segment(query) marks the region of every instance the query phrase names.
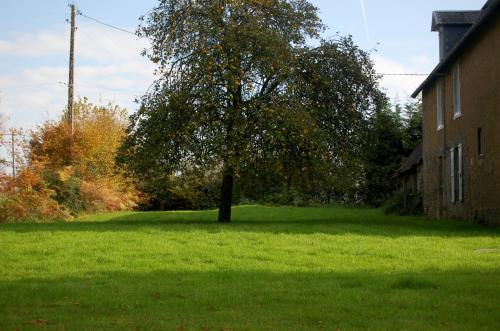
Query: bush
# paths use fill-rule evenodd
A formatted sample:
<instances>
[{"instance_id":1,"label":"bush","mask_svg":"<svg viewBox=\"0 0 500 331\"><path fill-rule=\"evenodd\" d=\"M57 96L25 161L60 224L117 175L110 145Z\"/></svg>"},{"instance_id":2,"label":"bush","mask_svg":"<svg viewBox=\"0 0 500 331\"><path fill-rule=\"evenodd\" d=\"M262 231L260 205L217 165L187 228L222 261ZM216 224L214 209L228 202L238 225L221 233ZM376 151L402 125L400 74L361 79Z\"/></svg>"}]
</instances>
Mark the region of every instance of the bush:
<instances>
[{"instance_id":1,"label":"bush","mask_svg":"<svg viewBox=\"0 0 500 331\"><path fill-rule=\"evenodd\" d=\"M21 222L32 221L55 220L67 220L72 218L65 208L60 205L54 200L55 192L47 188L44 181L37 174L26 169L19 173L19 177L15 180L4 182L3 189L0 196L0 222Z\"/></svg>"},{"instance_id":2,"label":"bush","mask_svg":"<svg viewBox=\"0 0 500 331\"><path fill-rule=\"evenodd\" d=\"M218 205L220 190L220 180L218 175L214 172L209 172L205 173L190 173L182 175L171 175L163 179L151 179L141 183L140 189L147 194L147 198L142 200L141 209L152 210L196 210L216 208Z\"/></svg>"},{"instance_id":3,"label":"bush","mask_svg":"<svg viewBox=\"0 0 500 331\"><path fill-rule=\"evenodd\" d=\"M80 188L81 197L86 213L92 213L106 211L116 211L129 210L136 207L139 199L135 190L129 191L124 191L116 189L112 183L100 183L83 181Z\"/></svg>"},{"instance_id":4,"label":"bush","mask_svg":"<svg viewBox=\"0 0 500 331\"><path fill-rule=\"evenodd\" d=\"M10 178L5 177L0 185L0 221L12 221L68 219L83 213L132 209L137 205L141 197L133 184L115 167L115 158L116 152L125 134L126 122L126 112L116 106L98 107L93 105L84 100L75 103L74 131L72 131L63 115L58 121L48 121L32 133L27 149L25 166L15 181Z\"/></svg>"},{"instance_id":5,"label":"bush","mask_svg":"<svg viewBox=\"0 0 500 331\"><path fill-rule=\"evenodd\" d=\"M267 194L261 197L258 203L265 204L293 206L301 207L299 206L307 206L311 204L316 202L309 199L306 194L302 193L297 190L293 189L283 189L283 190Z\"/></svg>"},{"instance_id":6,"label":"bush","mask_svg":"<svg viewBox=\"0 0 500 331\"><path fill-rule=\"evenodd\" d=\"M385 214L406 215L423 215L422 197L420 193L412 194L407 194L406 196L402 193L397 193L383 203L382 209Z\"/></svg>"}]
</instances>

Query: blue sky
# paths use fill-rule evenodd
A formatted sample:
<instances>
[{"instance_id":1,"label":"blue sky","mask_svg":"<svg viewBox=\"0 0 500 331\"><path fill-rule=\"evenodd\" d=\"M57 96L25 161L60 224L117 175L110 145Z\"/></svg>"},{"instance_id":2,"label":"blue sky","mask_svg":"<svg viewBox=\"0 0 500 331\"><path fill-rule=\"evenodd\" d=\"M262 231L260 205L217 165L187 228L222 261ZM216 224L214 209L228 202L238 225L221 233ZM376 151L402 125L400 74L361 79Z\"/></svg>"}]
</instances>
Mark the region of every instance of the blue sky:
<instances>
[{"instance_id":1,"label":"blue sky","mask_svg":"<svg viewBox=\"0 0 500 331\"><path fill-rule=\"evenodd\" d=\"M68 0L0 0L0 116L8 118L7 126L32 128L45 120L57 117L65 106L66 98L66 88L62 83L67 81L69 25L66 20L69 16ZM390 0L310 0L320 9L320 17L329 28L323 37L333 36L338 32L343 35L352 34L357 44L366 49L378 49L372 55L378 71L393 73L427 73L436 65L438 57L437 35L430 31L432 10L480 9L486 0L428 0L412 1ZM142 94L153 81L153 66L138 54L147 44L131 35L102 26L80 16L77 20L78 29L76 37L76 96L88 96L93 103L106 103L111 101L128 108L130 113L136 109L134 98ZM84 14L129 30L134 30L138 23L137 18L155 5L155 0L128 1L118 0L80 0L75 2ZM393 99L405 100L424 77L410 77L392 76L383 78L381 84Z\"/></svg>"}]
</instances>

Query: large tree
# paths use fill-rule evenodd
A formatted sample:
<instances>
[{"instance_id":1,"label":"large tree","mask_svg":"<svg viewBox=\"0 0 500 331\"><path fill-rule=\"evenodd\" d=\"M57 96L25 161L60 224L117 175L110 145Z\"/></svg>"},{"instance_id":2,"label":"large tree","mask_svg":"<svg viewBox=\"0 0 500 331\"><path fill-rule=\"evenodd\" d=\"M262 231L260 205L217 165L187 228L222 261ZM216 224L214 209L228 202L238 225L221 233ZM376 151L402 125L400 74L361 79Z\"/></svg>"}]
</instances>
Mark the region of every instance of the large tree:
<instances>
[{"instance_id":1,"label":"large tree","mask_svg":"<svg viewBox=\"0 0 500 331\"><path fill-rule=\"evenodd\" d=\"M306 38L316 38L322 27L317 15L317 9L305 0L162 0L150 12L139 29L139 35L152 40L152 47L144 52L157 66L157 74L160 78L149 93L143 97L141 110L132 117L128 136L122 148L121 159L127 162L131 171L145 178L160 178L166 174L181 173L187 169L207 169L220 167L223 174L220 199L219 222L230 222L232 195L234 178L240 166L263 150L259 148L263 138L282 132L282 125L297 121L304 124L308 117L293 107L294 102L290 100L287 86L291 83L297 60L297 50L305 45Z\"/></svg>"},{"instance_id":2,"label":"large tree","mask_svg":"<svg viewBox=\"0 0 500 331\"><path fill-rule=\"evenodd\" d=\"M379 207L393 193L397 183L395 175L405 155L404 140L404 122L398 107L394 111L388 103L387 106L376 112L370 120L370 126L367 144L364 155L365 160L366 182L364 189L366 203L373 206Z\"/></svg>"},{"instance_id":3,"label":"large tree","mask_svg":"<svg viewBox=\"0 0 500 331\"><path fill-rule=\"evenodd\" d=\"M310 110L317 126L324 136L328 159L324 189L326 192L328 201L341 199L350 201L361 202L359 189L362 181L364 181L365 169L361 156L366 152L367 141L371 138L367 135L371 116L386 105L387 99L384 93L379 89L379 77L376 72L369 52L364 51L355 45L351 37L339 37L334 41L322 41L319 47L303 50L298 69L298 81L295 85L303 107Z\"/></svg>"},{"instance_id":4,"label":"large tree","mask_svg":"<svg viewBox=\"0 0 500 331\"><path fill-rule=\"evenodd\" d=\"M404 146L406 150L406 154L409 155L416 147L422 141L423 129L423 114L422 99L420 98L416 100L408 100L404 105Z\"/></svg>"},{"instance_id":5,"label":"large tree","mask_svg":"<svg viewBox=\"0 0 500 331\"><path fill-rule=\"evenodd\" d=\"M378 78L368 52L363 51L353 43L352 38L339 36L336 40L321 41L320 45L315 47L305 47L297 50L293 81L287 83L288 107L280 110L280 117L290 116L275 124L282 130L262 135L258 151L250 161L242 165L242 175L240 179L240 193L254 199L267 195L272 199L287 203L294 202L321 201L327 203L334 201L361 202L365 171L363 155L366 151L370 120L374 113L386 105L386 96L379 90ZM280 118L268 118L268 123Z\"/></svg>"}]
</instances>

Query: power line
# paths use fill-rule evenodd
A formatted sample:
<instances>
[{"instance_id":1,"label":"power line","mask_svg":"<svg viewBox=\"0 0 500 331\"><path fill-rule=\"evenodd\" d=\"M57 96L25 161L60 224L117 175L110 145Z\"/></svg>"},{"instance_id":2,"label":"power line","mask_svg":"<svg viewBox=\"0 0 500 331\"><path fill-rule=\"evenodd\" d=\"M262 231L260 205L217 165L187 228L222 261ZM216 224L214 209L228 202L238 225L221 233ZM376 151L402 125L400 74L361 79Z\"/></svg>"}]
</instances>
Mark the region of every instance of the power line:
<instances>
[{"instance_id":1,"label":"power line","mask_svg":"<svg viewBox=\"0 0 500 331\"><path fill-rule=\"evenodd\" d=\"M135 91L124 89L111 88L98 86L85 85L79 84L78 86L87 88L101 90L105 90L117 92L124 92L131 93L135 93L138 91Z\"/></svg>"},{"instance_id":2,"label":"power line","mask_svg":"<svg viewBox=\"0 0 500 331\"><path fill-rule=\"evenodd\" d=\"M18 85L4 86L0 86L0 90L5 89L12 89L23 88L32 86L51 85L56 85L60 83L50 82L46 82L44 83L35 83Z\"/></svg>"},{"instance_id":3,"label":"power line","mask_svg":"<svg viewBox=\"0 0 500 331\"><path fill-rule=\"evenodd\" d=\"M2 89L12 89L29 87L33 86L50 85L57 85L64 86L64 87L68 86L68 83L59 81L61 82L34 83L32 84L26 84L11 86L6 86L4 87L0 86L0 93ZM74 84L75 87L83 87L92 89L105 90L113 91L118 92L123 92L136 93L137 91L130 90L126 89L119 89L107 87L82 84Z\"/></svg>"},{"instance_id":4,"label":"power line","mask_svg":"<svg viewBox=\"0 0 500 331\"><path fill-rule=\"evenodd\" d=\"M136 34L135 33L118 27L104 22L86 15L84 14L80 11L78 11L77 14L88 19L93 21L97 23L114 29L130 34L136 36Z\"/></svg>"},{"instance_id":5,"label":"power line","mask_svg":"<svg viewBox=\"0 0 500 331\"><path fill-rule=\"evenodd\" d=\"M75 84L76 87L81 87L93 89L102 90L107 90L117 92L122 92L135 93L138 91L134 91L126 89L109 88L109 87L98 86L82 84ZM58 82L58 84L65 85L67 85L67 83L63 82Z\"/></svg>"},{"instance_id":6,"label":"power line","mask_svg":"<svg viewBox=\"0 0 500 331\"><path fill-rule=\"evenodd\" d=\"M387 76L427 76L430 74L416 73L378 73L378 75Z\"/></svg>"},{"instance_id":7,"label":"power line","mask_svg":"<svg viewBox=\"0 0 500 331\"><path fill-rule=\"evenodd\" d=\"M4 133L0 132L0 136L18 136L27 137L31 137L31 135L18 132L14 133L15 134L9 133Z\"/></svg>"}]
</instances>

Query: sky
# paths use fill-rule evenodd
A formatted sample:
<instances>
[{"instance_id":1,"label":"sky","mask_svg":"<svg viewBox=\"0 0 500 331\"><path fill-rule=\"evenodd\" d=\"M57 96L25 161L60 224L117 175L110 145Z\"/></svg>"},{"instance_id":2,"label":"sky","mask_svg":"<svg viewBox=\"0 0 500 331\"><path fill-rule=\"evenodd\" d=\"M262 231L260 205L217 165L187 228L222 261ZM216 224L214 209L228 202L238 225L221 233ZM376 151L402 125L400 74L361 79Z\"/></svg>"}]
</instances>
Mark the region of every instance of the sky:
<instances>
[{"instance_id":1,"label":"sky","mask_svg":"<svg viewBox=\"0 0 500 331\"><path fill-rule=\"evenodd\" d=\"M68 0L0 0L0 117L7 120L5 126L30 129L59 116L67 101L68 62L70 25L65 21L70 18ZM372 58L379 73L430 73L438 61L438 38L436 33L430 32L432 10L472 10L481 8L486 0L426 0L412 1L390 0L310 0L319 10L320 17L328 27L322 37L331 39L338 33L342 35L352 35L356 43L365 50L372 50ZM139 39L133 35L101 25L81 16L77 16L75 80L75 97L88 97L91 102L98 104L116 103L132 112L138 108L134 100L145 92L154 79L153 73L154 67L140 52L148 46L147 41ZM138 24L138 17L150 10L158 1L152 0L76 0L75 3L83 14L133 32ZM385 76L381 81L381 85L393 100L404 102L425 77L421 76Z\"/></svg>"}]
</instances>

